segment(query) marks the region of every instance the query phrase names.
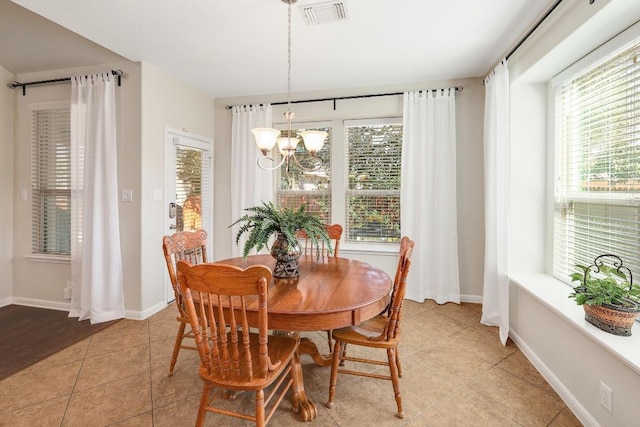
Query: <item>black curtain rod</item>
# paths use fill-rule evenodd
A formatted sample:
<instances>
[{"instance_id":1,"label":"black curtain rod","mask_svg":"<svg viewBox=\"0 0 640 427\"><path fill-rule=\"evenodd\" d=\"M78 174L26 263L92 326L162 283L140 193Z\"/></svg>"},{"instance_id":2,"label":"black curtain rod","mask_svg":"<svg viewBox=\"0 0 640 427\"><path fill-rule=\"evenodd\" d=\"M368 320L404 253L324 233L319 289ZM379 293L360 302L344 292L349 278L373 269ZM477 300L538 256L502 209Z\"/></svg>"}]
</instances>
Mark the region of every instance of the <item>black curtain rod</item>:
<instances>
[{"instance_id":1,"label":"black curtain rod","mask_svg":"<svg viewBox=\"0 0 640 427\"><path fill-rule=\"evenodd\" d=\"M26 86L46 84L57 83L62 82L71 81L71 77L66 77L68 78L63 78L46 80L27 82L22 83L22 82L15 81L6 85L10 88L14 89L18 87L22 87L22 93L24 97L26 94ZM117 76L118 86L121 86L121 77L125 74L120 70L111 70L112 75Z\"/></svg>"},{"instance_id":2,"label":"black curtain rod","mask_svg":"<svg viewBox=\"0 0 640 427\"><path fill-rule=\"evenodd\" d=\"M389 96L403 95L405 92L397 92L395 93L373 94L348 96L323 98L291 101L291 104L305 103L320 102L333 101L333 109L336 110L336 101L339 100L366 98ZM289 103L285 101L280 102L272 102L271 105L285 105ZM456 86L455 89L458 93L463 90L463 86ZM225 107L228 110L233 108L232 104ZM429 89L432 91L445 90L443 89Z\"/></svg>"},{"instance_id":3,"label":"black curtain rod","mask_svg":"<svg viewBox=\"0 0 640 427\"><path fill-rule=\"evenodd\" d=\"M536 23L517 44L509 51L505 57L508 60L517 50L533 33L548 17L556 8L563 0L557 0L555 3ZM589 0L591 5L596 0Z\"/></svg>"}]
</instances>

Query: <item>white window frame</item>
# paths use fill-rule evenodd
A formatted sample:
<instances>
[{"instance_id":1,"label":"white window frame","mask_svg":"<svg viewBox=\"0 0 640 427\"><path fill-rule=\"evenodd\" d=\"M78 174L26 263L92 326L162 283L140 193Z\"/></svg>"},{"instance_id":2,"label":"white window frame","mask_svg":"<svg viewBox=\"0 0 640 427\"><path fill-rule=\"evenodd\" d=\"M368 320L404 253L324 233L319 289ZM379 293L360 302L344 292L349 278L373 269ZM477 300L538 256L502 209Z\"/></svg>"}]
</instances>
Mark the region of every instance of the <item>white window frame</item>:
<instances>
[{"instance_id":1,"label":"white window frame","mask_svg":"<svg viewBox=\"0 0 640 427\"><path fill-rule=\"evenodd\" d=\"M345 123L364 123L381 124L389 121L402 124L402 117L395 116L391 117L387 116L377 118L373 116L366 119L351 119L341 118L328 121L316 121L292 122L292 129L327 127L331 129L332 138L331 145L331 223L346 224L346 192L347 184L346 169L347 165L345 155L346 146L345 135ZM340 249L341 253L351 252L363 254L396 254L400 243L349 242L344 240L344 233ZM274 172L274 198L277 197L278 176L279 170ZM286 129L287 123L274 123L273 128L281 130ZM275 155L276 161L280 155Z\"/></svg>"},{"instance_id":2,"label":"white window frame","mask_svg":"<svg viewBox=\"0 0 640 427\"><path fill-rule=\"evenodd\" d=\"M70 263L70 254L58 254L42 252L40 247L35 248L35 242L37 230L41 226L40 222L36 223L35 221L40 221L42 217L35 218L36 212L32 212L32 223L31 227L32 233L32 241L30 254L24 256L34 261L41 261L59 263ZM33 113L37 111L60 109L66 109L70 111L70 101L55 101L53 102L34 103L28 104L27 108L33 121ZM35 138L33 124L30 125L30 144L31 190L31 208L33 211L33 204L35 203L34 182L36 171L34 161ZM71 220L69 216L69 231Z\"/></svg>"},{"instance_id":3,"label":"white window frame","mask_svg":"<svg viewBox=\"0 0 640 427\"><path fill-rule=\"evenodd\" d=\"M403 121L402 117L386 117L384 118L374 118L366 119L346 120L343 122L344 128L344 134L346 139L346 128L351 127L370 126L395 125L403 126ZM347 200L349 196L363 194L356 190L349 189L347 175L349 162L347 142L345 138L343 151L344 153L344 165L345 171L342 176L345 188L344 193L344 212L345 224L347 224ZM401 236L398 237L398 242L371 242L351 240L347 240L345 235L345 242L356 247L361 246L377 248L382 248L390 246L395 247L399 242ZM369 191L370 195L378 194L383 195L396 195L400 200L400 188L397 190L391 190ZM345 226L345 233L348 227ZM400 211L397 216L400 217Z\"/></svg>"},{"instance_id":4,"label":"white window frame","mask_svg":"<svg viewBox=\"0 0 640 427\"><path fill-rule=\"evenodd\" d=\"M557 75L552 79L550 87L551 99L555 98L555 88L563 82L572 79L579 74L595 65L604 59L640 37L640 24L637 24L592 52ZM635 207L640 214L640 201L637 193L632 194L628 193L611 194L603 198L601 194L589 194L582 192L575 193L568 191L563 195L566 200L561 200L557 197L560 180L559 171L561 167L554 143L555 139L552 135L552 144L554 167L554 185L553 194L556 215L560 215L563 208L563 202L566 210L572 208L571 201L578 203L596 203L607 202L611 205L627 207ZM553 260L553 275L558 279L566 283L570 282L567 272L556 265L558 255L554 247ZM551 130L550 134L555 136L555 104L551 101ZM554 238L554 243L557 237L555 228L556 220L554 216L553 220ZM640 271L632 268L633 273L640 277ZM623 263L625 260L625 255L617 254L622 256ZM584 260L589 264L589 260Z\"/></svg>"},{"instance_id":5,"label":"white window frame","mask_svg":"<svg viewBox=\"0 0 640 427\"><path fill-rule=\"evenodd\" d=\"M307 129L330 128L331 142L330 154L331 158L330 173L330 188L322 193L328 194L331 201L331 208L329 221L336 224L334 205L335 198L334 193L335 174L333 166L335 162L334 160L335 144L335 130L334 128L335 122L331 121L323 121L319 122L292 122L291 126L292 130L299 129ZM304 189L298 190L279 190L281 175L284 171L285 166L283 165L274 171L274 197L277 204L280 194L312 195L317 194L316 190L305 191ZM281 156L276 145L273 149L273 153L275 164L281 160ZM288 129L288 125L284 123L275 125L274 128L283 131ZM299 147L304 144L302 140L298 144Z\"/></svg>"}]
</instances>

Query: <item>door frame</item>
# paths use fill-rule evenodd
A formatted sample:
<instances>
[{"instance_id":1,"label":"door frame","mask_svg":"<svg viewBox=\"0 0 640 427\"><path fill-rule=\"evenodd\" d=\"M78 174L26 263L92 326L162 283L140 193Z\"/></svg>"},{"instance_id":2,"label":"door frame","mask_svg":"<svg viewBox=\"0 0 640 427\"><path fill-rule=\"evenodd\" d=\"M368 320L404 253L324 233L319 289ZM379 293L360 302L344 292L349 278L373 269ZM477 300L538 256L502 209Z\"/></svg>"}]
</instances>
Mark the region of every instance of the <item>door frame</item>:
<instances>
[{"instance_id":1,"label":"door frame","mask_svg":"<svg viewBox=\"0 0 640 427\"><path fill-rule=\"evenodd\" d=\"M180 145L200 149L208 153L209 175L208 190L206 196L209 202L209 212L208 217L202 217L202 228L207 231L207 251L208 259L213 260L214 258L213 242L214 182L214 172L213 168L214 164L213 139L205 137L165 126L164 135L165 165L165 174L163 217L164 215L163 228L163 235L168 235L172 234L176 231L168 229L171 222L168 215L169 203L174 202L175 195L170 193L175 189L174 185L175 175L175 146ZM164 282L164 289L165 303L168 303L174 299L173 290L168 275L165 273ZM176 144L176 137L180 144Z\"/></svg>"}]
</instances>

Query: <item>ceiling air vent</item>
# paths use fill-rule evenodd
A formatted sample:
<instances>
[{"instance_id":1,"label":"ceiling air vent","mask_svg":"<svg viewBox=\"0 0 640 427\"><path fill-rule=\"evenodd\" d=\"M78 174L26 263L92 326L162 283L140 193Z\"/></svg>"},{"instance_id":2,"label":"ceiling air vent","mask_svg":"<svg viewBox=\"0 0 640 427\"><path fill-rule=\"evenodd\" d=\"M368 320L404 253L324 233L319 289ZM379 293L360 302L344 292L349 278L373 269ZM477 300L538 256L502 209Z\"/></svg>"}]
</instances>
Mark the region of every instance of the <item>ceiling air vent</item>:
<instances>
[{"instance_id":1,"label":"ceiling air vent","mask_svg":"<svg viewBox=\"0 0 640 427\"><path fill-rule=\"evenodd\" d=\"M330 1L328 2L316 3L314 4L300 5L299 8L307 25L313 25L322 24L330 22L348 20L346 2L344 1Z\"/></svg>"}]
</instances>

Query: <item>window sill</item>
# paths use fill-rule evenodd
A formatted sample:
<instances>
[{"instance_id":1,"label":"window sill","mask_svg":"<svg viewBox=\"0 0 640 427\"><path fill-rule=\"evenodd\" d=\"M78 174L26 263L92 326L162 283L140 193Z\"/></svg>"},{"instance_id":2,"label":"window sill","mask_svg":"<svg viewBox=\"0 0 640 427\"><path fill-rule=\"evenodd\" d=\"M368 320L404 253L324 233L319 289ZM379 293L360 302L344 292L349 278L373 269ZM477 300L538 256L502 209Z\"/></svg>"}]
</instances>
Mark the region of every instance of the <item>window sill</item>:
<instances>
[{"instance_id":1,"label":"window sill","mask_svg":"<svg viewBox=\"0 0 640 427\"><path fill-rule=\"evenodd\" d=\"M399 243L372 243L364 242L360 243L348 242L343 242L340 246L340 253L345 252L364 254L379 254L383 255L388 254L398 254L399 248Z\"/></svg>"},{"instance_id":2,"label":"window sill","mask_svg":"<svg viewBox=\"0 0 640 427\"><path fill-rule=\"evenodd\" d=\"M70 256L43 255L33 254L23 256L32 262L56 263L57 264L70 264Z\"/></svg>"},{"instance_id":3,"label":"window sill","mask_svg":"<svg viewBox=\"0 0 640 427\"><path fill-rule=\"evenodd\" d=\"M531 295L565 321L637 373L640 374L640 326L636 323L633 329L633 334L628 337L617 336L603 331L588 323L584 318L584 311L582 307L575 304L573 299L568 298L571 287L557 279L545 274L524 273L510 275L510 280L517 286Z\"/></svg>"}]
</instances>

